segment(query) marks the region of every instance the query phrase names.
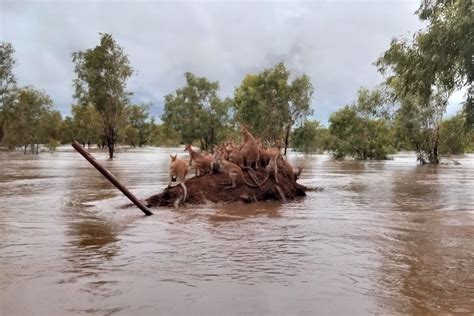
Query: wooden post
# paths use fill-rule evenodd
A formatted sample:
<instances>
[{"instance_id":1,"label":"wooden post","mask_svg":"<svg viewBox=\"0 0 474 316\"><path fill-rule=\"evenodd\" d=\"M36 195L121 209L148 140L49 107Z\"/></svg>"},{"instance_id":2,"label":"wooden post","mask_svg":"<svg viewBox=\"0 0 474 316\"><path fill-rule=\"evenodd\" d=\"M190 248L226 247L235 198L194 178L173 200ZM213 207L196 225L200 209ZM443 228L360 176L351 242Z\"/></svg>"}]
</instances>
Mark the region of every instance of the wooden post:
<instances>
[{"instance_id":1,"label":"wooden post","mask_svg":"<svg viewBox=\"0 0 474 316\"><path fill-rule=\"evenodd\" d=\"M115 176L114 176L104 167L88 152L75 140L70 144L88 161L106 178L125 195L139 208L148 216L154 214L150 210L129 191L126 187L121 184Z\"/></svg>"}]
</instances>

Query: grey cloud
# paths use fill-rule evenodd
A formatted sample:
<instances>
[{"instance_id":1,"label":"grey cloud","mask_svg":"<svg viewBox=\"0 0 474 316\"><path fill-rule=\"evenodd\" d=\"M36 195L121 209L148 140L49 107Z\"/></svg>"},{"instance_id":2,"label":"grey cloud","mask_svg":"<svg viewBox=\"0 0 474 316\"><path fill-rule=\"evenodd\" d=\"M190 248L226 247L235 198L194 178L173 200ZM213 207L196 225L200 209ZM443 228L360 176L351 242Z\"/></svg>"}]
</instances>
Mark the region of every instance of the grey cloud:
<instances>
[{"instance_id":1,"label":"grey cloud","mask_svg":"<svg viewBox=\"0 0 474 316\"><path fill-rule=\"evenodd\" d=\"M21 84L32 84L44 90L53 97L58 108L67 115L72 102L72 81L74 77L71 55L74 51L90 48L98 44L99 32L111 32L128 54L137 73L129 82L129 89L135 92L135 101L151 101L156 105L152 113L160 115L163 105L163 96L184 84L183 72L189 71L220 82L222 96L230 96L246 74L258 72L283 60L295 75L306 73L311 77L315 88L314 117L325 122L331 112L352 101L358 88L362 86L373 87L382 79L372 64L388 46L391 38L419 29L422 25L413 14L419 4L415 1L392 1L388 2L360 1L283 3L279 2L199 3L194 2L122 1L41 1L25 2L2 0L1 39L14 43L18 65L16 72Z\"/></svg>"}]
</instances>

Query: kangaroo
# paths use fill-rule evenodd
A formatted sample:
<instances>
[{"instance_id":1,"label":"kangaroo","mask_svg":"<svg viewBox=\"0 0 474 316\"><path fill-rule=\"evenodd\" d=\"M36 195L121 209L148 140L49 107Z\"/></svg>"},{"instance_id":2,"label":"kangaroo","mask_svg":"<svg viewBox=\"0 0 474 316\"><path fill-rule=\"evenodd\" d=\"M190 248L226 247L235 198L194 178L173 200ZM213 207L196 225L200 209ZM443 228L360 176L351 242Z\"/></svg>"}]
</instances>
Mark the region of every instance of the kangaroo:
<instances>
[{"instance_id":1,"label":"kangaroo","mask_svg":"<svg viewBox=\"0 0 474 316\"><path fill-rule=\"evenodd\" d=\"M293 168L294 179L295 181L298 180L302 172L303 168L302 166L298 166L296 170L294 169Z\"/></svg>"},{"instance_id":2,"label":"kangaroo","mask_svg":"<svg viewBox=\"0 0 474 316\"><path fill-rule=\"evenodd\" d=\"M235 188L236 186L236 179L239 178L248 186L250 187L257 188L258 186L254 184L250 183L246 180L245 180L242 169L237 165L231 162L227 161L221 157L219 157L219 161L220 171L227 174L231 180L230 184L232 185L224 188L225 189ZM220 183L223 184L229 184L227 183Z\"/></svg>"},{"instance_id":3,"label":"kangaroo","mask_svg":"<svg viewBox=\"0 0 474 316\"><path fill-rule=\"evenodd\" d=\"M267 166L270 161L271 158L276 157L281 154L281 147L280 143L277 147L265 149L261 147L259 147L259 154L260 160L259 158L260 164L260 166L265 167L263 166Z\"/></svg>"},{"instance_id":4,"label":"kangaroo","mask_svg":"<svg viewBox=\"0 0 474 316\"><path fill-rule=\"evenodd\" d=\"M184 150L184 151L188 151L190 156L189 165L193 165L193 166L195 170L195 176L199 176L199 175L210 171L211 169L211 164L213 160L212 156L210 155L205 155L197 152L192 149L191 144L187 144ZM194 160L194 165L192 164L193 162Z\"/></svg>"},{"instance_id":5,"label":"kangaroo","mask_svg":"<svg viewBox=\"0 0 474 316\"><path fill-rule=\"evenodd\" d=\"M276 156L272 157L271 157L268 164L265 169L267 173L267 175L264 180L260 183L260 185L264 184L269 178L272 173L276 183L279 183L278 177L278 173L277 158Z\"/></svg>"},{"instance_id":6,"label":"kangaroo","mask_svg":"<svg viewBox=\"0 0 474 316\"><path fill-rule=\"evenodd\" d=\"M253 163L255 165L255 169L257 169L259 165L259 149L256 141L254 137L242 123L241 126L241 133L243 138L243 142L239 149L242 154L244 161L244 165L247 167L252 167Z\"/></svg>"},{"instance_id":7,"label":"kangaroo","mask_svg":"<svg viewBox=\"0 0 474 316\"><path fill-rule=\"evenodd\" d=\"M243 154L239 151L239 147L235 146L232 144L228 144L225 149L225 150L228 154L228 161L233 163L237 165L243 170L247 170L252 178L253 181L257 184L259 183L258 179L254 172L252 168L250 167L245 166L244 161Z\"/></svg>"},{"instance_id":8,"label":"kangaroo","mask_svg":"<svg viewBox=\"0 0 474 316\"><path fill-rule=\"evenodd\" d=\"M281 161L281 163L283 166L283 170L287 172L291 172L291 173L293 177L294 181L298 180L302 172L303 168L304 167L300 166L295 169L288 161L284 159L282 155L278 155L277 157L277 161Z\"/></svg>"},{"instance_id":9,"label":"kangaroo","mask_svg":"<svg viewBox=\"0 0 474 316\"><path fill-rule=\"evenodd\" d=\"M173 155L170 155L171 160L171 164L169 170L170 180L168 186L169 187L171 187L171 183L175 181L178 179L182 188L183 188L184 194L182 201L186 201L185 200L187 196L187 191L185 183L185 179L188 172L188 167L187 162L181 159L177 159L177 154Z\"/></svg>"},{"instance_id":10,"label":"kangaroo","mask_svg":"<svg viewBox=\"0 0 474 316\"><path fill-rule=\"evenodd\" d=\"M227 160L237 165L242 167L244 164L244 159L242 153L240 152L238 147L233 146L233 144L228 144L225 148L226 151L228 155L228 159Z\"/></svg>"}]
</instances>

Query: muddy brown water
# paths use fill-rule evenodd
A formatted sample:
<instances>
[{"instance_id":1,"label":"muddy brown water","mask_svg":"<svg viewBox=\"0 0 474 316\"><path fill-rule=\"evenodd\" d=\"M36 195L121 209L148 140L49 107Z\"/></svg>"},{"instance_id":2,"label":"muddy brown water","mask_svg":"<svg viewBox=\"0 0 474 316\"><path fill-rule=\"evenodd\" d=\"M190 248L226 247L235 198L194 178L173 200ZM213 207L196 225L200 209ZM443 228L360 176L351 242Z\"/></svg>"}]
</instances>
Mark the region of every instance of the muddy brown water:
<instances>
[{"instance_id":1,"label":"muddy brown water","mask_svg":"<svg viewBox=\"0 0 474 316\"><path fill-rule=\"evenodd\" d=\"M307 197L288 204L262 203L251 205L202 206L178 210L154 208L155 216L145 218L138 209L121 207L128 201L78 154L63 146L57 153L35 156L0 152L0 315L40 315L95 314L99 315L250 314L414 314L474 313L474 154L456 157L462 165L436 166L417 166L413 153L396 154L393 160L381 162L336 162L324 155L305 156L291 154L290 161L306 166L300 182L306 185L325 187L323 192L309 192ZM178 149L145 148L120 152L116 160L107 162L105 153L94 153L138 197L143 198L159 191L167 184L168 155Z\"/></svg>"}]
</instances>

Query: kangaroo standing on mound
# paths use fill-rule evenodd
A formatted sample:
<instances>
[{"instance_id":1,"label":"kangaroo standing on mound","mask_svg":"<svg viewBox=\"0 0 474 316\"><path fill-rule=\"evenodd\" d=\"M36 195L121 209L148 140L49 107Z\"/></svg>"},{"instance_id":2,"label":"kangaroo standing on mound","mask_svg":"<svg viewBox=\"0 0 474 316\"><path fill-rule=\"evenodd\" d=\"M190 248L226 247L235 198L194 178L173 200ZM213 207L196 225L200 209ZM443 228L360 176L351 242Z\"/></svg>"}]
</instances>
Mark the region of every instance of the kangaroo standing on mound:
<instances>
[{"instance_id":1,"label":"kangaroo standing on mound","mask_svg":"<svg viewBox=\"0 0 474 316\"><path fill-rule=\"evenodd\" d=\"M244 162L244 158L241 151L240 151L238 146L236 146L231 143L225 147L225 151L228 155L228 159L224 158L227 160L237 165L243 170L247 170L252 178L253 181L257 184L259 183L258 179L254 172L252 168L250 167L245 166Z\"/></svg>"},{"instance_id":2,"label":"kangaroo standing on mound","mask_svg":"<svg viewBox=\"0 0 474 316\"><path fill-rule=\"evenodd\" d=\"M255 165L255 169L257 169L259 165L259 148L256 141L254 137L248 130L245 126L241 125L241 133L243 138L243 142L240 148L240 153L242 154L244 161L244 165L247 167L252 167L253 163Z\"/></svg>"},{"instance_id":3,"label":"kangaroo standing on mound","mask_svg":"<svg viewBox=\"0 0 474 316\"><path fill-rule=\"evenodd\" d=\"M258 186L254 184L248 182L244 177L242 169L237 165L228 161L226 161L223 157L219 157L219 167L220 171L228 175L231 181L231 186L225 187L224 189L236 188L236 179L239 178L248 186L250 187L257 188ZM220 183L223 184L229 184L227 183Z\"/></svg>"},{"instance_id":4,"label":"kangaroo standing on mound","mask_svg":"<svg viewBox=\"0 0 474 316\"><path fill-rule=\"evenodd\" d=\"M184 151L188 151L190 156L189 164L191 167L193 160L194 162L195 175L198 176L209 171L210 171L213 158L211 155L204 155L193 150L190 143L185 147Z\"/></svg>"},{"instance_id":5,"label":"kangaroo standing on mound","mask_svg":"<svg viewBox=\"0 0 474 316\"><path fill-rule=\"evenodd\" d=\"M171 183L177 179L178 179L182 188L183 188L184 194L182 201L186 201L185 200L187 196L187 191L185 183L185 178L188 172L188 165L185 161L181 159L177 159L177 154L173 155L170 155L171 160L171 164L169 170L170 181L169 182L168 187L171 187Z\"/></svg>"},{"instance_id":6,"label":"kangaroo standing on mound","mask_svg":"<svg viewBox=\"0 0 474 316\"><path fill-rule=\"evenodd\" d=\"M269 178L272 173L276 183L278 184L279 183L278 176L278 172L277 157L275 156L273 157L271 157L265 169L267 173L267 175L264 180L260 183L260 185L264 184Z\"/></svg>"}]
</instances>

